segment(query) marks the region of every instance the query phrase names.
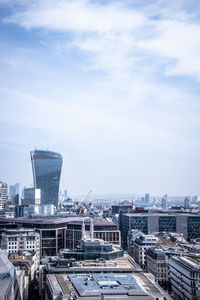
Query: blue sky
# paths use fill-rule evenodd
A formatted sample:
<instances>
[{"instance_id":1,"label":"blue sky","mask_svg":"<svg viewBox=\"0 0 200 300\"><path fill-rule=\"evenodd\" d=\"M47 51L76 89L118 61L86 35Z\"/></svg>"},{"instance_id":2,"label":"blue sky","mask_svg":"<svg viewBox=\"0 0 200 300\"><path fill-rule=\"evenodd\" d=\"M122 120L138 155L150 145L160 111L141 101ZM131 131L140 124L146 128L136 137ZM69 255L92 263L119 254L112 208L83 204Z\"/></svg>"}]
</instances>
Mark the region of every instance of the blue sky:
<instances>
[{"instance_id":1,"label":"blue sky","mask_svg":"<svg viewBox=\"0 0 200 300\"><path fill-rule=\"evenodd\" d=\"M199 175L200 159L200 98L200 1L158 1L131 1L44 0L0 0L0 77L1 81L0 90L1 107L0 118L0 179L9 183L20 182L26 186L32 185L32 176L29 151L35 148L48 149L63 153L64 159L61 187L68 189L71 194L86 193L91 189L96 193L140 193L184 195L193 194L200 194Z\"/></svg>"}]
</instances>

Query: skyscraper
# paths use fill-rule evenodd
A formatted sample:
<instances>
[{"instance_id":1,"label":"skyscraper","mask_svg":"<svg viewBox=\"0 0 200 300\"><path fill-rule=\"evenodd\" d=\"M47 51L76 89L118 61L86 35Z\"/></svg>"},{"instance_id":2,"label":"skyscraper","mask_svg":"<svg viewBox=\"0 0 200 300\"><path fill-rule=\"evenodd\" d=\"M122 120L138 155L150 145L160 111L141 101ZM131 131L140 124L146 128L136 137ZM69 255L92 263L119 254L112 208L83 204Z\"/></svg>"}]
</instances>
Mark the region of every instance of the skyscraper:
<instances>
[{"instance_id":1,"label":"skyscraper","mask_svg":"<svg viewBox=\"0 0 200 300\"><path fill-rule=\"evenodd\" d=\"M50 151L40 150L31 151L31 158L34 184L34 188L41 189L41 204L45 205L52 204L58 207L58 198L60 178L61 171L62 165L62 158L61 154Z\"/></svg>"},{"instance_id":2,"label":"skyscraper","mask_svg":"<svg viewBox=\"0 0 200 300\"><path fill-rule=\"evenodd\" d=\"M145 203L149 204L150 200L150 194L145 194Z\"/></svg>"}]
</instances>

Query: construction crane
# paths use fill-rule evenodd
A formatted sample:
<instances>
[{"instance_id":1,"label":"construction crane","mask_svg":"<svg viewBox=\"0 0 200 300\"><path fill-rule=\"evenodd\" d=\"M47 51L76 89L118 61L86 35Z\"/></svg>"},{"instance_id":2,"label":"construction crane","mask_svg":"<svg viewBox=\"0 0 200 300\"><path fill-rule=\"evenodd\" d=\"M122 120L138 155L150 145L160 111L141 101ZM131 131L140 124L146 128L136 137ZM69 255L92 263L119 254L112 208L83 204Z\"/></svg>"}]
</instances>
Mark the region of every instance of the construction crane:
<instances>
[{"instance_id":1,"label":"construction crane","mask_svg":"<svg viewBox=\"0 0 200 300\"><path fill-rule=\"evenodd\" d=\"M87 204L85 203L90 202L90 198L92 191L89 191L89 192L86 197L83 203L86 209L89 210L89 208Z\"/></svg>"}]
</instances>

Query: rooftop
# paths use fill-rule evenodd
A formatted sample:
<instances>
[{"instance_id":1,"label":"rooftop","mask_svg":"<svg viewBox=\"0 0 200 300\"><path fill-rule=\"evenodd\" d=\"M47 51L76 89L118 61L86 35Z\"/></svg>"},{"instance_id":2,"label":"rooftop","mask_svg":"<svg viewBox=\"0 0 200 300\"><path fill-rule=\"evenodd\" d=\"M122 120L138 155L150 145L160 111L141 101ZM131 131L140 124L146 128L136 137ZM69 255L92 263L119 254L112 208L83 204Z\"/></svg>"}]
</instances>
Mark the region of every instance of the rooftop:
<instances>
[{"instance_id":1,"label":"rooftop","mask_svg":"<svg viewBox=\"0 0 200 300\"><path fill-rule=\"evenodd\" d=\"M130 299L141 300L164 299L168 300L172 299L153 281L151 274L147 274L139 273L135 274L115 273L105 273L87 274L81 273L83 274L64 274L60 275L50 274L47 275L47 282L50 287L51 292L55 295L61 295L65 297L59 299L69 299L70 291L79 299L87 299L96 300L103 299Z\"/></svg>"},{"instance_id":2,"label":"rooftop","mask_svg":"<svg viewBox=\"0 0 200 300\"><path fill-rule=\"evenodd\" d=\"M96 260L76 261L72 267L55 267L50 263L48 263L47 268L48 272L60 273L63 272L73 273L84 272L88 273L93 272L128 272L133 272L140 271L141 269L130 256L125 256L127 257L116 258L118 259L102 260Z\"/></svg>"}]
</instances>

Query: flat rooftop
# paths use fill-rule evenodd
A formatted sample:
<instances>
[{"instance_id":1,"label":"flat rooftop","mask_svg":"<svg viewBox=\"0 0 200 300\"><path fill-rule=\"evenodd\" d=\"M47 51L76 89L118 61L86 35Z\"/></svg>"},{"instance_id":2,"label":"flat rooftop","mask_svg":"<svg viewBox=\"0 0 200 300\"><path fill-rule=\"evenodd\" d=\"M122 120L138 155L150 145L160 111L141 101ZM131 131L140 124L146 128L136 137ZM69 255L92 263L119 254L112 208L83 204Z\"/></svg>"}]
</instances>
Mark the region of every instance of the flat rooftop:
<instances>
[{"instance_id":1,"label":"flat rooftop","mask_svg":"<svg viewBox=\"0 0 200 300\"><path fill-rule=\"evenodd\" d=\"M189 213L179 212L175 213L175 212L164 213L160 212L161 213L155 212L157 213L125 213L124 215L131 217L132 216L137 217L141 217L141 216L145 217L154 216L175 216L179 215L184 216L189 216L200 217L200 215L196 213Z\"/></svg>"},{"instance_id":2,"label":"flat rooftop","mask_svg":"<svg viewBox=\"0 0 200 300\"><path fill-rule=\"evenodd\" d=\"M172 298L165 293L157 284L152 281L152 276L148 277L149 274L137 273L139 274L112 273L98 273L94 274L64 274L60 275L50 274L47 275L47 286L50 285L49 291L54 295L62 295L64 299L69 299L70 291L72 292L72 295L76 295L77 299L89 299L93 300L108 299L117 299L121 300L124 299L145 300L162 299L171 300Z\"/></svg>"},{"instance_id":3,"label":"flat rooftop","mask_svg":"<svg viewBox=\"0 0 200 300\"><path fill-rule=\"evenodd\" d=\"M10 218L0 217L0 222L22 224L63 224L68 223L81 225L84 218L84 223L88 225L89 224L91 223L89 217L78 217L80 216L74 217L62 217L64 218L58 217L52 217L54 218L47 216L49 217L39 218L26 218L22 217L18 218ZM95 221L94 224L94 226L113 226L117 227L117 226L114 222L106 221L99 221L101 222Z\"/></svg>"},{"instance_id":4,"label":"flat rooftop","mask_svg":"<svg viewBox=\"0 0 200 300\"><path fill-rule=\"evenodd\" d=\"M64 272L73 273L84 272L88 273L95 272L126 272L128 273L133 272L137 272L141 271L141 269L129 255L125 257L107 260L104 261L100 260L76 261L74 266L70 267L56 267L52 266L52 263L48 263L47 266L47 272L54 273L60 273Z\"/></svg>"}]
</instances>

